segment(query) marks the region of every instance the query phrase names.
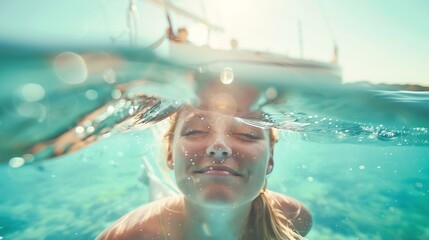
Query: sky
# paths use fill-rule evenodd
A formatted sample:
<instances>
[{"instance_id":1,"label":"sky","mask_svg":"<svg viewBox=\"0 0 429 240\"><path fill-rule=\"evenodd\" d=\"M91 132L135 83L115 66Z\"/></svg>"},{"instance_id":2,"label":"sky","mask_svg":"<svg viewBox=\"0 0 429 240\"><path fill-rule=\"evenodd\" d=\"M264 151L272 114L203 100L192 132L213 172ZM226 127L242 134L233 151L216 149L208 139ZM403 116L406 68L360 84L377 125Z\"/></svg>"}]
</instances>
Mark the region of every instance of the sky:
<instances>
[{"instance_id":1,"label":"sky","mask_svg":"<svg viewBox=\"0 0 429 240\"><path fill-rule=\"evenodd\" d=\"M425 0L304 0L297 1L287 0L270 0L269 11L266 2L257 1L246 8L255 8L254 13L263 12L260 18L248 15L237 17L232 16L226 17L228 21L237 23L230 32L240 32L244 25L258 27L262 21L266 32L276 32L271 39L282 38L290 41L281 41L280 45L274 41L268 41L259 34L247 35L256 42L271 44L271 48L281 51L282 46L289 45L295 49L299 49L296 24L287 24L292 18L298 18L301 22L303 33L304 57L316 56L317 60L332 56L332 46L335 42L339 50L339 63L343 70L343 78L345 82L362 81L369 81L375 83L406 84L416 84L429 86L429 16L427 12L429 8L429 1ZM242 1L233 6L229 6L229 9L239 8L246 5L246 1ZM299 53L289 50L283 51L288 54L299 57ZM279 32L295 33L294 37L279 34ZM229 10L235 14L240 11ZM226 5L232 5L230 0Z\"/></svg>"},{"instance_id":2,"label":"sky","mask_svg":"<svg viewBox=\"0 0 429 240\"><path fill-rule=\"evenodd\" d=\"M223 27L225 32L229 37L238 39L240 48L284 54L293 57L301 57L301 49L303 58L327 61L331 59L334 43L339 47L339 64L342 68L344 82L365 81L376 83L429 85L429 14L426 13L429 8L429 1L425 0L269 0L207 0L189 5L188 10L197 12L201 16ZM92 43L117 41L127 43L128 36L126 18L129 1L100 0L96 1L71 0L67 1L45 0L41 1L5 0L0 2L0 38L32 42L70 42L83 40ZM142 1L136 1L141 10L140 16L141 26L148 42L153 41L165 32L166 23L164 9L148 8L142 6ZM192 0L170 0L184 6ZM188 24L173 18L174 23L178 26ZM198 26L187 26L192 31L198 31ZM201 12L202 7L210 10ZM194 40L199 40L195 33Z\"/></svg>"},{"instance_id":3,"label":"sky","mask_svg":"<svg viewBox=\"0 0 429 240\"><path fill-rule=\"evenodd\" d=\"M413 0L409 1L403 0L336 0L322 0L323 8L331 23L340 49L340 63L343 67L345 81L366 80L374 82L418 84L429 87L429 15L427 11L429 7L429 1L423 0Z\"/></svg>"}]
</instances>

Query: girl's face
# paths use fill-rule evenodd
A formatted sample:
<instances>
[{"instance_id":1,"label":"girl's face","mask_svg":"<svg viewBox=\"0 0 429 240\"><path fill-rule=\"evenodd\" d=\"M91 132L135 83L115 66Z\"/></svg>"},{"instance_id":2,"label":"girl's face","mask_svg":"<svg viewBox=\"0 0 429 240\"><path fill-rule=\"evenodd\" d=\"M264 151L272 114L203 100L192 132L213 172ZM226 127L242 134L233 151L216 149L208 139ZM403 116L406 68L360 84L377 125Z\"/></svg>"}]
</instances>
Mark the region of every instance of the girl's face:
<instances>
[{"instance_id":1,"label":"girl's face","mask_svg":"<svg viewBox=\"0 0 429 240\"><path fill-rule=\"evenodd\" d=\"M240 119L217 112L204 111L193 108L188 108L180 112L174 134L170 141L167 161L170 168L173 169L178 187L187 198L195 203L200 204L218 206L233 205L241 205L250 202L258 196L264 184L266 174L270 173L273 165L272 156L273 149L270 140L269 131L245 124Z\"/></svg>"}]
</instances>

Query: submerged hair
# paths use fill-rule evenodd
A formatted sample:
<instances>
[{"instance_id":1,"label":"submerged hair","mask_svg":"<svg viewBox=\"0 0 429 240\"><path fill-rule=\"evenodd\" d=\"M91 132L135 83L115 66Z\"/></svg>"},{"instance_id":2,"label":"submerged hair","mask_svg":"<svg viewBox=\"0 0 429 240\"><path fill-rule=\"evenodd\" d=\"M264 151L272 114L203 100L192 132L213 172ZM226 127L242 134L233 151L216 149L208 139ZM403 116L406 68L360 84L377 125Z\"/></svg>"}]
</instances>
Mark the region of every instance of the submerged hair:
<instances>
[{"instance_id":1,"label":"submerged hair","mask_svg":"<svg viewBox=\"0 0 429 240\"><path fill-rule=\"evenodd\" d=\"M304 239L294 228L292 222L284 216L284 213L279 209L274 207L276 203L273 197L270 197L270 193L265 191L265 186L261 193L257 198L252 201L252 206L247 225L247 229L251 232L254 239L269 240L281 239L284 240L299 240Z\"/></svg>"}]
</instances>

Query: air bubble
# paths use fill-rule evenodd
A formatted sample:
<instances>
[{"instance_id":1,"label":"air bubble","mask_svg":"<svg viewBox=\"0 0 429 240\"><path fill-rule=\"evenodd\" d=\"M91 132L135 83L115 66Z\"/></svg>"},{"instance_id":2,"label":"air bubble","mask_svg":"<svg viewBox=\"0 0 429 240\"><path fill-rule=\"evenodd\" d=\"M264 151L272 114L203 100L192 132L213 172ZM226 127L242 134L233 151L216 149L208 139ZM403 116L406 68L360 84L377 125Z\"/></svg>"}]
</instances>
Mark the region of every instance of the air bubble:
<instances>
[{"instance_id":1,"label":"air bubble","mask_svg":"<svg viewBox=\"0 0 429 240\"><path fill-rule=\"evenodd\" d=\"M234 74L232 68L228 67L225 67L220 76L220 79L223 84L229 84L233 82L234 78Z\"/></svg>"},{"instance_id":2,"label":"air bubble","mask_svg":"<svg viewBox=\"0 0 429 240\"><path fill-rule=\"evenodd\" d=\"M83 58L79 55L75 53L71 52L65 52L58 54L54 61L54 68L59 78L64 82L68 84L79 84L84 82L87 78L88 73L86 64Z\"/></svg>"},{"instance_id":3,"label":"air bubble","mask_svg":"<svg viewBox=\"0 0 429 240\"><path fill-rule=\"evenodd\" d=\"M112 69L109 68L105 69L103 73L103 77L106 82L110 84L112 84L116 82L116 72Z\"/></svg>"},{"instance_id":4,"label":"air bubble","mask_svg":"<svg viewBox=\"0 0 429 240\"><path fill-rule=\"evenodd\" d=\"M130 114L128 115L133 115L135 112L133 108L130 108L128 112Z\"/></svg>"},{"instance_id":5,"label":"air bubble","mask_svg":"<svg viewBox=\"0 0 429 240\"><path fill-rule=\"evenodd\" d=\"M115 107L110 105L110 106L107 107L107 112L110 114L114 112L115 111Z\"/></svg>"},{"instance_id":6,"label":"air bubble","mask_svg":"<svg viewBox=\"0 0 429 240\"><path fill-rule=\"evenodd\" d=\"M30 154L24 154L23 157L26 163L30 163L34 161L35 158L34 155Z\"/></svg>"},{"instance_id":7,"label":"air bubble","mask_svg":"<svg viewBox=\"0 0 429 240\"><path fill-rule=\"evenodd\" d=\"M91 126L87 128L86 131L88 133L93 133L95 130L96 129L92 126Z\"/></svg>"},{"instance_id":8,"label":"air bubble","mask_svg":"<svg viewBox=\"0 0 429 240\"><path fill-rule=\"evenodd\" d=\"M86 98L90 100L94 100L98 98L98 92L92 89L90 89L86 91L85 96L88 97Z\"/></svg>"},{"instance_id":9,"label":"air bubble","mask_svg":"<svg viewBox=\"0 0 429 240\"><path fill-rule=\"evenodd\" d=\"M269 87L265 92L265 94L267 98L267 99L272 100L276 98L278 94L276 89L273 87Z\"/></svg>"},{"instance_id":10,"label":"air bubble","mask_svg":"<svg viewBox=\"0 0 429 240\"><path fill-rule=\"evenodd\" d=\"M80 134L84 133L85 130L84 127L80 126L77 126L75 129L75 133L79 135Z\"/></svg>"},{"instance_id":11,"label":"air bubble","mask_svg":"<svg viewBox=\"0 0 429 240\"><path fill-rule=\"evenodd\" d=\"M41 85L33 83L28 83L24 85L23 85L20 90L20 94L22 99L29 102L33 102L41 100L45 97L45 90Z\"/></svg>"},{"instance_id":12,"label":"air bubble","mask_svg":"<svg viewBox=\"0 0 429 240\"><path fill-rule=\"evenodd\" d=\"M16 107L17 112L23 116L27 117L40 119L42 121L46 118L47 110L46 111L46 106L42 104L39 102L23 102L17 106Z\"/></svg>"},{"instance_id":13,"label":"air bubble","mask_svg":"<svg viewBox=\"0 0 429 240\"><path fill-rule=\"evenodd\" d=\"M120 98L122 94L120 90L116 89L113 89L111 92L111 97L114 99L118 99Z\"/></svg>"}]
</instances>

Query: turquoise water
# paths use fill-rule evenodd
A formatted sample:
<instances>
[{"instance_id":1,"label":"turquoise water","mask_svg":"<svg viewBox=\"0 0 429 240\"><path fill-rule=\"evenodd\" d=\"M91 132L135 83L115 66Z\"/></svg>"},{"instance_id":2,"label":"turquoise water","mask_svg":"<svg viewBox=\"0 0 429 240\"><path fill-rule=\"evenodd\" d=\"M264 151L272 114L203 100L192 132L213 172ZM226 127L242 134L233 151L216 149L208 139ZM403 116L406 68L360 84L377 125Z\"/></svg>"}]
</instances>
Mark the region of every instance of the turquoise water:
<instances>
[{"instance_id":1,"label":"turquoise water","mask_svg":"<svg viewBox=\"0 0 429 240\"><path fill-rule=\"evenodd\" d=\"M195 97L190 89L184 68L166 63L148 52L134 49L75 51L87 62L87 68L83 68L77 63L71 67L56 67L54 63L61 51L42 49L25 49L8 46L1 49L0 85L1 100L0 127L1 155L0 176L2 197L0 201L0 239L92 239L102 230L127 212L148 201L148 188L139 181L142 170L140 166L143 157L155 165L160 151L159 134L160 124L153 125L184 101L192 101ZM365 84L343 84L318 82L318 78L299 82L274 83L265 79L256 85L261 89L274 89L278 93L283 93L287 101L260 107L267 112L266 123L251 122L255 124L268 124L280 128L280 141L275 151L275 168L268 180L269 188L296 198L308 206L314 216L314 225L307 239L428 239L429 193L429 93L424 91L412 91L399 87L390 87ZM114 107L97 113L87 125L82 122L83 135L79 140L85 139L94 143L73 153L53 158L53 147L49 145L37 154L24 155L25 164L21 166L10 159L23 156L32 145L53 138L74 127L77 121L105 104ZM131 88L132 92L158 95L163 99L154 103L131 95L120 95L114 90L117 84L129 82L138 79L147 80L150 84ZM84 81L70 83L69 75ZM69 69L75 70L71 73L60 72Z\"/></svg>"}]
</instances>

